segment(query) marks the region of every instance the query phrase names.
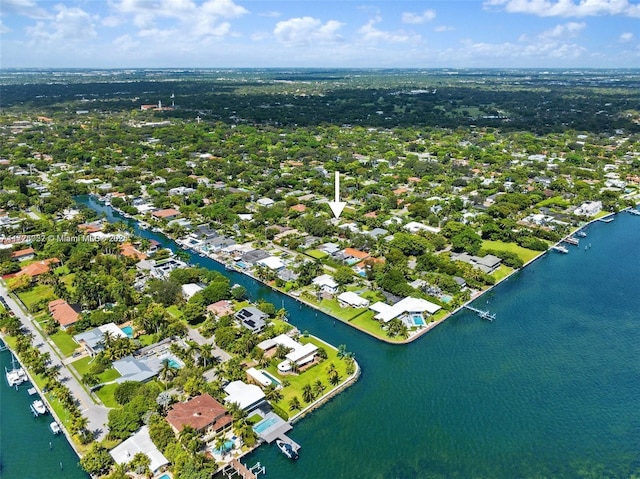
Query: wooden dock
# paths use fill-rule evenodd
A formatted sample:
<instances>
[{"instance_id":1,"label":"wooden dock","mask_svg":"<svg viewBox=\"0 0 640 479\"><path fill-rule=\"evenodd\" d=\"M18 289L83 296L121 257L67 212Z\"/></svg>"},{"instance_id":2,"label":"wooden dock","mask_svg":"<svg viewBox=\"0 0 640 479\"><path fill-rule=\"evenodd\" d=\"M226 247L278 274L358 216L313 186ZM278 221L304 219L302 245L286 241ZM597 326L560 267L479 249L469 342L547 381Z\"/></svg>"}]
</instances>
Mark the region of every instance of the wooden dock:
<instances>
[{"instance_id":1,"label":"wooden dock","mask_svg":"<svg viewBox=\"0 0 640 479\"><path fill-rule=\"evenodd\" d=\"M630 214L638 216L640 216L640 210L633 208L631 208L627 210Z\"/></svg>"},{"instance_id":2,"label":"wooden dock","mask_svg":"<svg viewBox=\"0 0 640 479\"><path fill-rule=\"evenodd\" d=\"M494 312L493 314L488 311L484 311L473 307L469 305L464 305L463 307L476 313L480 318L492 321L496 316Z\"/></svg>"},{"instance_id":3,"label":"wooden dock","mask_svg":"<svg viewBox=\"0 0 640 479\"><path fill-rule=\"evenodd\" d=\"M562 241L572 245L578 246L579 244L579 240L576 238L569 236L565 238Z\"/></svg>"},{"instance_id":4,"label":"wooden dock","mask_svg":"<svg viewBox=\"0 0 640 479\"><path fill-rule=\"evenodd\" d=\"M230 478L236 475L244 479L257 479L257 475L244 465L238 460L234 458L234 459L223 468L222 472L226 477Z\"/></svg>"}]
</instances>

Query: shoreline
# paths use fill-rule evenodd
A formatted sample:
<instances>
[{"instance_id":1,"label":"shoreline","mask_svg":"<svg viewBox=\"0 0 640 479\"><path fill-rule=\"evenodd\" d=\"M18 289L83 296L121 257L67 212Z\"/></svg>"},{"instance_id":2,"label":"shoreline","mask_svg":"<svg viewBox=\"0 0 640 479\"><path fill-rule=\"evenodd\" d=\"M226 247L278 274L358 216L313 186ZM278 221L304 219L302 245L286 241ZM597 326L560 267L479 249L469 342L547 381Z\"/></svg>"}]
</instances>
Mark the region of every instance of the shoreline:
<instances>
[{"instance_id":1,"label":"shoreline","mask_svg":"<svg viewBox=\"0 0 640 479\"><path fill-rule=\"evenodd\" d=\"M262 284L271 289L303 304L359 331L381 342L392 345L404 345L412 343L465 308L500 284L508 279L545 255L550 251L552 246L556 246L564 242L565 238L573 236L577 232L593 223L606 218L614 218L618 213L629 210L634 207L628 207L618 212L611 212L588 221L574 229L560 240L525 263L519 268L515 269L486 289L479 291L477 295L471 298L438 320L429 323L414 334L403 340L396 340L376 334L350 322L333 315L319 306L274 286L256 277L248 271L232 268L231 271L244 275ZM172 241L183 250L188 250L192 254L205 257L214 261L227 269L228 265L218 257L209 253L180 245L177 240L165 232L161 227L156 231ZM97 196L89 195L98 201L128 219L136 222L139 227L144 220L128 215L111 205L106 203Z\"/></svg>"}]
</instances>

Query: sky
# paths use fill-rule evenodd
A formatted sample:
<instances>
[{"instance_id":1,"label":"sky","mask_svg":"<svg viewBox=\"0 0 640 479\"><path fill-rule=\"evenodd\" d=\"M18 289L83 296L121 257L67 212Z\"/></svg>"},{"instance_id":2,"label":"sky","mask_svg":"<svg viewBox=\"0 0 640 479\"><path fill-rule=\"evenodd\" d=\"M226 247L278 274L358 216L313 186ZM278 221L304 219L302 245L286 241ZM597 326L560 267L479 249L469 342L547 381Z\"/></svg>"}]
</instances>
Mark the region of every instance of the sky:
<instances>
[{"instance_id":1,"label":"sky","mask_svg":"<svg viewBox=\"0 0 640 479\"><path fill-rule=\"evenodd\" d=\"M369 68L640 68L640 0L445 0L441 1L345 0L0 0L0 68L254 68L276 67Z\"/></svg>"}]
</instances>

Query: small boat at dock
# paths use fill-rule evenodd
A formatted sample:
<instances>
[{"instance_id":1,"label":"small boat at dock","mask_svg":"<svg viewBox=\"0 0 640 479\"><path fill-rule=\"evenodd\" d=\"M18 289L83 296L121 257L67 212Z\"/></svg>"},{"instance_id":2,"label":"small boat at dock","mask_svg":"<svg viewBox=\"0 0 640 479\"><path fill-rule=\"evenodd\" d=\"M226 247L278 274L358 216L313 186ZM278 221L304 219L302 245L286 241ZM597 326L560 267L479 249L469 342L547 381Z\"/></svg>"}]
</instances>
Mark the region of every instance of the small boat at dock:
<instances>
[{"instance_id":1,"label":"small boat at dock","mask_svg":"<svg viewBox=\"0 0 640 479\"><path fill-rule=\"evenodd\" d=\"M577 232L576 231L576 236L581 237L583 238L587 236L587 233L581 230Z\"/></svg>"},{"instance_id":2,"label":"small boat at dock","mask_svg":"<svg viewBox=\"0 0 640 479\"><path fill-rule=\"evenodd\" d=\"M43 415L47 413L47 410L45 405L43 401L39 399L36 400L31 403L30 407L32 412L36 417L40 415Z\"/></svg>"},{"instance_id":3,"label":"small boat at dock","mask_svg":"<svg viewBox=\"0 0 640 479\"><path fill-rule=\"evenodd\" d=\"M281 440L276 440L276 444L280 451L287 457L292 460L295 460L299 458L298 454L295 450L292 445L286 442Z\"/></svg>"},{"instance_id":4,"label":"small boat at dock","mask_svg":"<svg viewBox=\"0 0 640 479\"><path fill-rule=\"evenodd\" d=\"M570 251L564 246L560 245L555 245L550 248L553 249L555 251L566 254L567 253Z\"/></svg>"},{"instance_id":5,"label":"small boat at dock","mask_svg":"<svg viewBox=\"0 0 640 479\"><path fill-rule=\"evenodd\" d=\"M57 435L58 434L61 432L61 428L60 427L56 421L52 421L49 426L53 434Z\"/></svg>"}]
</instances>

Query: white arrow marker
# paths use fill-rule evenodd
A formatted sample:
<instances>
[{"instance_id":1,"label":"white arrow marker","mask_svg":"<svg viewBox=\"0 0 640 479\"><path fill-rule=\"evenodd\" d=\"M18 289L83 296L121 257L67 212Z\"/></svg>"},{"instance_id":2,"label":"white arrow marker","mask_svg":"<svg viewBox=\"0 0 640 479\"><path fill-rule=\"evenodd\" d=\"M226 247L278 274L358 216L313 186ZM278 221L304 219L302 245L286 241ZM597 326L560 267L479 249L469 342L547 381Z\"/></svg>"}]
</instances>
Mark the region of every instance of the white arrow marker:
<instances>
[{"instance_id":1,"label":"white arrow marker","mask_svg":"<svg viewBox=\"0 0 640 479\"><path fill-rule=\"evenodd\" d=\"M340 202L340 190L339 173L337 170L335 173L335 201L328 203L335 217L339 218L343 210L346 205L346 202Z\"/></svg>"}]
</instances>

